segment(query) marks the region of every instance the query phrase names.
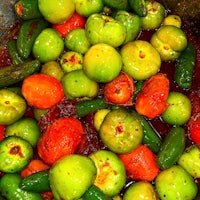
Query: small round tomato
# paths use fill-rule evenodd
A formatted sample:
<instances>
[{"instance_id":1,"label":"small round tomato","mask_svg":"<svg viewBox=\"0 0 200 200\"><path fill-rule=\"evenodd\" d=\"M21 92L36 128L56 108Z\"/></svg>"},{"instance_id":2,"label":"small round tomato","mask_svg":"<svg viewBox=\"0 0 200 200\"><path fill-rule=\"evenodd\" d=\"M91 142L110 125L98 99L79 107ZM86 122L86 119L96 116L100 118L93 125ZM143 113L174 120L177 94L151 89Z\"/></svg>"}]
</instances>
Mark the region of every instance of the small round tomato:
<instances>
[{"instance_id":1,"label":"small round tomato","mask_svg":"<svg viewBox=\"0 0 200 200\"><path fill-rule=\"evenodd\" d=\"M73 14L65 23L61 24L54 24L53 23L52 28L55 29L64 39L68 33L73 29L78 28L84 28L85 26L86 21L85 17L81 15L76 12L73 13Z\"/></svg>"},{"instance_id":2,"label":"small round tomato","mask_svg":"<svg viewBox=\"0 0 200 200\"><path fill-rule=\"evenodd\" d=\"M60 158L65 155L69 155L75 152L76 149L82 138L83 133L85 133L84 129L80 121L77 119L70 117L68 118L60 118L55 121L47 130L41 137L38 143L38 153L42 160L48 164L52 164Z\"/></svg>"},{"instance_id":3,"label":"small round tomato","mask_svg":"<svg viewBox=\"0 0 200 200\"><path fill-rule=\"evenodd\" d=\"M47 109L51 107L60 101L64 96L64 91L61 83L55 78L49 75L43 74L34 74L24 79L22 86L22 93L24 97L28 103L30 105L40 109Z\"/></svg>"},{"instance_id":4,"label":"small round tomato","mask_svg":"<svg viewBox=\"0 0 200 200\"><path fill-rule=\"evenodd\" d=\"M121 72L121 74L112 81L106 84L104 90L104 98L107 103L122 105L126 106L134 104L132 102L132 97L134 93L135 89L134 82L132 78L128 75L123 72Z\"/></svg>"}]
</instances>

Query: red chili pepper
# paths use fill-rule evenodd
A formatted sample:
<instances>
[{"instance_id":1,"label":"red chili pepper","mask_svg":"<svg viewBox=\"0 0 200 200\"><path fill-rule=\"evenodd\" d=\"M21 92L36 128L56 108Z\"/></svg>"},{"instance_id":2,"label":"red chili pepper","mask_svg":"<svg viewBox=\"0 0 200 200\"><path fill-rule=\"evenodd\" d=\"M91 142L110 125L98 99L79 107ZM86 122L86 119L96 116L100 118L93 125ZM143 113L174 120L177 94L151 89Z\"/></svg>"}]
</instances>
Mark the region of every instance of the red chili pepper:
<instances>
[{"instance_id":1,"label":"red chili pepper","mask_svg":"<svg viewBox=\"0 0 200 200\"><path fill-rule=\"evenodd\" d=\"M70 31L75 28L84 28L85 26L86 21L85 17L75 12L65 23L61 24L54 24L53 23L52 28L55 29L64 39L69 32Z\"/></svg>"},{"instance_id":2,"label":"red chili pepper","mask_svg":"<svg viewBox=\"0 0 200 200\"><path fill-rule=\"evenodd\" d=\"M158 174L159 172L159 168L156 163L155 156L151 150L146 146L142 144L135 149L131 152L126 154L120 154L119 157L122 161L123 162L127 172L127 175L131 178L138 181L149 181L149 182L153 181Z\"/></svg>"},{"instance_id":3,"label":"red chili pepper","mask_svg":"<svg viewBox=\"0 0 200 200\"><path fill-rule=\"evenodd\" d=\"M158 73L158 74L152 76L152 77L145 81L139 94L136 100L136 103L135 108L138 113L145 116L150 118L154 118L158 116L163 113L168 106L167 99L169 92L169 80L166 75L162 73Z\"/></svg>"},{"instance_id":4,"label":"red chili pepper","mask_svg":"<svg viewBox=\"0 0 200 200\"><path fill-rule=\"evenodd\" d=\"M132 101L132 97L135 91L135 87L133 79L130 76L123 72L121 72L114 80L106 84L104 90L104 98L106 103L122 105L123 106L129 106L133 105Z\"/></svg>"}]
</instances>

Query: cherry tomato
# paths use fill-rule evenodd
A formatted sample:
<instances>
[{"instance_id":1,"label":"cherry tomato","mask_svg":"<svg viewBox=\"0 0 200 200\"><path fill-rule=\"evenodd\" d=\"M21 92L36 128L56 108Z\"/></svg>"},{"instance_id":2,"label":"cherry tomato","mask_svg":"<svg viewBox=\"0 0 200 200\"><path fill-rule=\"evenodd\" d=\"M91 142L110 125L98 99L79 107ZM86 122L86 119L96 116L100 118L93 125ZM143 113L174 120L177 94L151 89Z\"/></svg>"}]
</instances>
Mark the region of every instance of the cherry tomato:
<instances>
[{"instance_id":1,"label":"cherry tomato","mask_svg":"<svg viewBox=\"0 0 200 200\"><path fill-rule=\"evenodd\" d=\"M68 118L60 118L55 121L47 130L41 137L38 143L38 153L42 160L48 164L52 164L60 158L65 155L68 155L74 153L76 149L82 138L84 132L85 132L83 127L80 121L77 119L70 117Z\"/></svg>"},{"instance_id":2,"label":"cherry tomato","mask_svg":"<svg viewBox=\"0 0 200 200\"><path fill-rule=\"evenodd\" d=\"M60 101L64 96L64 91L61 83L55 78L49 75L43 74L34 74L24 79L22 86L22 93L24 97L28 103L30 105L40 109L47 109L51 107Z\"/></svg>"},{"instance_id":3,"label":"cherry tomato","mask_svg":"<svg viewBox=\"0 0 200 200\"><path fill-rule=\"evenodd\" d=\"M122 161L124 164L127 171L127 175L131 178L138 181L153 181L158 174L159 172L159 168L156 163L155 156L151 150L146 146L142 144L135 149L131 152L126 154L120 154L119 156Z\"/></svg>"},{"instance_id":4,"label":"cherry tomato","mask_svg":"<svg viewBox=\"0 0 200 200\"><path fill-rule=\"evenodd\" d=\"M61 24L54 24L53 23L52 28L55 29L64 39L69 32L70 31L75 28L84 28L85 26L86 21L85 17L75 12L73 14L65 23Z\"/></svg>"},{"instance_id":5,"label":"cherry tomato","mask_svg":"<svg viewBox=\"0 0 200 200\"><path fill-rule=\"evenodd\" d=\"M143 85L141 91L138 96L136 100L136 103L135 108L138 113L145 116L150 118L154 118L158 116L164 112L168 105L167 100L166 102L169 92L169 80L165 74L161 73L157 73L157 74L146 80Z\"/></svg>"},{"instance_id":6,"label":"cherry tomato","mask_svg":"<svg viewBox=\"0 0 200 200\"><path fill-rule=\"evenodd\" d=\"M132 97L135 91L134 81L133 80L130 76L123 72L121 72L114 80L106 84L104 90L104 98L106 102L112 104L116 104L126 106L130 106L133 104L132 101Z\"/></svg>"}]
</instances>

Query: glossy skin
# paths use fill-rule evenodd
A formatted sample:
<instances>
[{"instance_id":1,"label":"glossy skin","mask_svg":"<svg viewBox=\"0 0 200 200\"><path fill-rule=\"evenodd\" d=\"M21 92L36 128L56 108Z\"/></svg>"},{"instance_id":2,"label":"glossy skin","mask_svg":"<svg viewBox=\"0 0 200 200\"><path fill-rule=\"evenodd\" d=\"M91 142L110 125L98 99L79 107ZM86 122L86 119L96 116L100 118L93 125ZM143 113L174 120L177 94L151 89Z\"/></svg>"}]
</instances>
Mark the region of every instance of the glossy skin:
<instances>
[{"instance_id":1,"label":"glossy skin","mask_svg":"<svg viewBox=\"0 0 200 200\"><path fill-rule=\"evenodd\" d=\"M114 47L118 47L121 45L122 45L126 38L126 27L121 23L113 18L114 17L99 14L97 13L94 14L89 16L86 22L85 29L87 38L91 44L104 43L108 44ZM114 32L115 34L112 33ZM98 30L97 28L98 26Z\"/></svg>"},{"instance_id":2,"label":"glossy skin","mask_svg":"<svg viewBox=\"0 0 200 200\"><path fill-rule=\"evenodd\" d=\"M9 136L11 137L6 137L0 144L0 151L1 155L0 162L0 171L7 173L13 173L18 172L27 166L29 162L33 157L33 149L30 143L23 139L19 137L13 136Z\"/></svg>"},{"instance_id":3,"label":"glossy skin","mask_svg":"<svg viewBox=\"0 0 200 200\"><path fill-rule=\"evenodd\" d=\"M83 70L88 77L97 82L104 83L112 81L112 80L118 76L121 70L122 66L122 60L120 55L118 51L113 47L107 44L103 43L99 43L90 47L86 54L84 55L83 66Z\"/></svg>"},{"instance_id":4,"label":"glossy skin","mask_svg":"<svg viewBox=\"0 0 200 200\"><path fill-rule=\"evenodd\" d=\"M167 102L169 105L168 107L161 116L164 121L169 124L174 125L182 125L186 123L189 119L191 115L191 103L189 98L185 95L181 93L177 92L170 92L167 98Z\"/></svg>"},{"instance_id":5,"label":"glossy skin","mask_svg":"<svg viewBox=\"0 0 200 200\"><path fill-rule=\"evenodd\" d=\"M100 188L103 192L105 194L112 197L113 196L117 195L120 191L125 183L126 178L126 174L124 166L120 159L118 158L116 154L110 151L103 150L99 150L89 155L89 158L91 158L95 164L95 165L97 169L97 174L93 184Z\"/></svg>"},{"instance_id":6,"label":"glossy skin","mask_svg":"<svg viewBox=\"0 0 200 200\"><path fill-rule=\"evenodd\" d=\"M139 145L141 144L143 136L143 130L141 125L139 121L128 112L125 110L117 109L109 112L104 119L104 120L101 125L99 132L100 136L101 139L104 143L112 152L119 153L128 153L134 149Z\"/></svg>"},{"instance_id":7,"label":"glossy skin","mask_svg":"<svg viewBox=\"0 0 200 200\"><path fill-rule=\"evenodd\" d=\"M46 20L53 24L59 24L63 23L71 17L75 10L75 5L73 0L65 0L61 1L57 0L39 0L38 2L38 6L40 11ZM59 16L58 13L58 9L59 11Z\"/></svg>"},{"instance_id":8,"label":"glossy skin","mask_svg":"<svg viewBox=\"0 0 200 200\"><path fill-rule=\"evenodd\" d=\"M134 199L141 200L155 200L157 199L155 190L151 183L144 181L140 181L132 184L127 188L123 197L123 200L130 200Z\"/></svg>"},{"instance_id":9,"label":"glossy skin","mask_svg":"<svg viewBox=\"0 0 200 200\"><path fill-rule=\"evenodd\" d=\"M70 99L91 99L97 96L99 87L99 84L92 80L88 78L85 74L82 69L78 70L74 70L64 75L64 76L61 81L64 91L66 97Z\"/></svg>"},{"instance_id":10,"label":"glossy skin","mask_svg":"<svg viewBox=\"0 0 200 200\"><path fill-rule=\"evenodd\" d=\"M39 34L34 43L33 46L32 53L33 51L33 56L39 60L43 63L50 61L56 60L62 52L64 49L64 43L62 38L57 31L51 28L46 28L48 29L45 29Z\"/></svg>"},{"instance_id":11,"label":"glossy skin","mask_svg":"<svg viewBox=\"0 0 200 200\"><path fill-rule=\"evenodd\" d=\"M153 118L157 117L163 113L167 108L168 106L167 99L169 92L169 80L166 75L161 73L157 73L157 74L152 76L147 80L144 83L142 87L141 91L137 97L135 107L136 111L141 115L143 115L149 118Z\"/></svg>"},{"instance_id":12,"label":"glossy skin","mask_svg":"<svg viewBox=\"0 0 200 200\"><path fill-rule=\"evenodd\" d=\"M60 82L55 78L49 75L45 74L34 74L30 76L29 76L25 79L24 80L22 86L22 93L28 104L40 109L47 109L59 102L64 96L64 91L62 86Z\"/></svg>"},{"instance_id":13,"label":"glossy skin","mask_svg":"<svg viewBox=\"0 0 200 200\"><path fill-rule=\"evenodd\" d=\"M188 200L194 199L197 193L197 186L193 179L191 175L186 172L181 166L175 165L174 166L159 173L160 174L156 177L155 184L156 190L160 199L163 200L169 200L173 199Z\"/></svg>"},{"instance_id":14,"label":"glossy skin","mask_svg":"<svg viewBox=\"0 0 200 200\"><path fill-rule=\"evenodd\" d=\"M14 123L24 115L27 107L25 100L20 96L13 92L7 89L1 89L0 92L0 124L4 125L8 125Z\"/></svg>"},{"instance_id":15,"label":"glossy skin","mask_svg":"<svg viewBox=\"0 0 200 200\"><path fill-rule=\"evenodd\" d=\"M155 74L159 71L161 65L161 61L159 53L155 50L155 49L149 42L142 40L138 40L127 43L123 46L120 51L120 54L122 58L123 64L122 71L123 71L128 74L135 80L144 80Z\"/></svg>"},{"instance_id":16,"label":"glossy skin","mask_svg":"<svg viewBox=\"0 0 200 200\"><path fill-rule=\"evenodd\" d=\"M96 177L97 170L95 165L93 161L89 158L85 156L72 154L74 155L71 155L65 156L60 159L51 167L49 177L50 183L54 197L56 200L63 199L65 200L70 199L79 199L92 184Z\"/></svg>"},{"instance_id":17,"label":"glossy skin","mask_svg":"<svg viewBox=\"0 0 200 200\"><path fill-rule=\"evenodd\" d=\"M171 25L165 25L161 27L151 36L150 42L159 53L163 61L167 61L174 60L180 56L180 52L184 50L186 48L187 44L187 38L184 32L179 28L175 26Z\"/></svg>"},{"instance_id":18,"label":"glossy skin","mask_svg":"<svg viewBox=\"0 0 200 200\"><path fill-rule=\"evenodd\" d=\"M5 133L5 137L12 136L17 136L22 138L27 141L34 147L36 146L40 136L40 132L39 128L37 124L37 121L31 118L22 118L12 124L7 126L6 129Z\"/></svg>"}]
</instances>

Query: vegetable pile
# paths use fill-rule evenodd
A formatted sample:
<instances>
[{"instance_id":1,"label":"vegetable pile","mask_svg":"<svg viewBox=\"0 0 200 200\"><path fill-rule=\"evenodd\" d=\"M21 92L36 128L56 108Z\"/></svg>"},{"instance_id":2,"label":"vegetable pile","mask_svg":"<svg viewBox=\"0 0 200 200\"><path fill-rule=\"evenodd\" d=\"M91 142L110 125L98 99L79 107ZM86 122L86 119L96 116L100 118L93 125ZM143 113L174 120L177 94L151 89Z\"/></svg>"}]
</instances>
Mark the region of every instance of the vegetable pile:
<instances>
[{"instance_id":1,"label":"vegetable pile","mask_svg":"<svg viewBox=\"0 0 200 200\"><path fill-rule=\"evenodd\" d=\"M0 69L0 199L38 200L42 199L51 200L104 200L108 199L117 200L147 199L156 200L194 200L199 198L200 159L199 155L200 133L200 94L187 92L193 87L194 67L198 64L197 51L197 44L188 35L181 17L167 11L160 2L152 0L39 0L18 0L15 4L14 11L17 17L22 21L16 36L8 40L6 49L9 57L8 63Z\"/></svg>"}]
</instances>

